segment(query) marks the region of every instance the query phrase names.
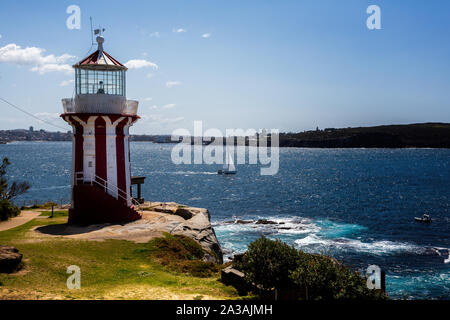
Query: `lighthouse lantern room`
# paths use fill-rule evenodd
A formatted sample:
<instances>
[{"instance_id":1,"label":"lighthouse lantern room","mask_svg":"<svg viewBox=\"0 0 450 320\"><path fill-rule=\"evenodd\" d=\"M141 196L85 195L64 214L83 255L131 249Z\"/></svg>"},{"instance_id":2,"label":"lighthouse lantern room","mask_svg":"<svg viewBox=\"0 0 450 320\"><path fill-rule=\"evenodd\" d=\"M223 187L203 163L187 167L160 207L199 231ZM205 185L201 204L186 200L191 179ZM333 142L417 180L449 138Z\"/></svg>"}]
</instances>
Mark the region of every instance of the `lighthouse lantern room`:
<instances>
[{"instance_id":1,"label":"lighthouse lantern room","mask_svg":"<svg viewBox=\"0 0 450 320\"><path fill-rule=\"evenodd\" d=\"M61 117L73 127L73 144L71 204L69 211L69 223L82 224L131 221L139 219L140 215L135 209L131 195L131 175L129 137L129 128L138 118L137 113L138 101L126 100L126 74L127 68L103 50L104 37L96 37L99 49L73 66L75 70L75 97L62 100L64 111Z\"/></svg>"}]
</instances>

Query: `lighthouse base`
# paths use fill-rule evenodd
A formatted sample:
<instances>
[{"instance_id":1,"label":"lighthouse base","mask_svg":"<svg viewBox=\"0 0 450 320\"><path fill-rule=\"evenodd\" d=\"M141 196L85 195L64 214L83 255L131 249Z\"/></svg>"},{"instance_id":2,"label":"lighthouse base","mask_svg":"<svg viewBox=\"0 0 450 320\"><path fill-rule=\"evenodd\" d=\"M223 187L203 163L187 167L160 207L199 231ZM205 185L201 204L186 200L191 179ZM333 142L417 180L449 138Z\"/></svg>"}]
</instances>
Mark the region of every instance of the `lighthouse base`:
<instances>
[{"instance_id":1,"label":"lighthouse base","mask_svg":"<svg viewBox=\"0 0 450 320\"><path fill-rule=\"evenodd\" d=\"M113 197L94 185L75 185L72 190L73 194L73 207L69 209L69 215L68 224L87 224L110 223L117 223L134 221L140 219L141 215L131 207L128 207L124 202Z\"/></svg>"}]
</instances>

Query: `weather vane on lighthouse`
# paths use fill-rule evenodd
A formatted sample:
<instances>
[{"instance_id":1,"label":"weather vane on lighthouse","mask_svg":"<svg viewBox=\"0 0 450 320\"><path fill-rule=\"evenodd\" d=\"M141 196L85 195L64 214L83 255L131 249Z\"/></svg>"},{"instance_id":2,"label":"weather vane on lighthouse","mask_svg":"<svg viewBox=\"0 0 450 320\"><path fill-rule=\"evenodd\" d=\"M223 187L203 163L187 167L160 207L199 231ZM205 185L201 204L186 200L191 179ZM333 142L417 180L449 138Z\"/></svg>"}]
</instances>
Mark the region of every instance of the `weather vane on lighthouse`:
<instances>
[{"instance_id":1,"label":"weather vane on lighthouse","mask_svg":"<svg viewBox=\"0 0 450 320\"><path fill-rule=\"evenodd\" d=\"M137 115L138 101L126 100L126 74L127 68L103 49L104 39L102 35L104 28L94 30L98 47L96 51L73 66L75 70L75 98L61 100L65 112L60 116L73 127L72 193L71 207L69 211L69 223L95 223L133 221L141 217L134 207L131 195L131 173L129 139L129 128L139 118Z\"/></svg>"},{"instance_id":2,"label":"weather vane on lighthouse","mask_svg":"<svg viewBox=\"0 0 450 320\"><path fill-rule=\"evenodd\" d=\"M106 29L99 26L99 28L94 30L94 35L98 35L102 36L102 34L105 30Z\"/></svg>"}]
</instances>

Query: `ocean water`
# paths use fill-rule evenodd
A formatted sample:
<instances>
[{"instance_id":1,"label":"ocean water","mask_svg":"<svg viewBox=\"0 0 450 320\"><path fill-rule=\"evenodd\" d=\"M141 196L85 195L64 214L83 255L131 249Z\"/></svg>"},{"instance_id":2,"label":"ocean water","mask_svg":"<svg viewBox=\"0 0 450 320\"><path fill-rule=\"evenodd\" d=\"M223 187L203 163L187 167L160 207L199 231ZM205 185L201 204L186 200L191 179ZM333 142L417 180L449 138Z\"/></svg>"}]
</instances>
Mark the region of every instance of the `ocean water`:
<instances>
[{"instance_id":1,"label":"ocean water","mask_svg":"<svg viewBox=\"0 0 450 320\"><path fill-rule=\"evenodd\" d=\"M386 284L389 295L393 298L426 299L450 299L450 264L444 264L450 250L450 149L322 149L280 148L280 170L275 176L261 176L258 165L237 165L238 174L234 176L223 176L215 174L220 165L174 165L171 160L172 145L160 145L142 142L131 143L132 174L147 176L142 195L148 200L176 202L209 209L214 227L226 257L245 250L248 244L262 235L272 238L278 238L309 252L324 252L331 255L362 272L371 264L376 264L386 271ZM8 171L11 179L31 181L32 189L18 200L18 205L27 200L43 201L52 200L67 202L70 196L71 142L20 142L0 146L0 157L8 156L12 163ZM427 225L414 222L414 217L430 213L435 222ZM256 224L257 219L270 219L280 224ZM253 221L247 224L234 223L237 219Z\"/></svg>"}]
</instances>

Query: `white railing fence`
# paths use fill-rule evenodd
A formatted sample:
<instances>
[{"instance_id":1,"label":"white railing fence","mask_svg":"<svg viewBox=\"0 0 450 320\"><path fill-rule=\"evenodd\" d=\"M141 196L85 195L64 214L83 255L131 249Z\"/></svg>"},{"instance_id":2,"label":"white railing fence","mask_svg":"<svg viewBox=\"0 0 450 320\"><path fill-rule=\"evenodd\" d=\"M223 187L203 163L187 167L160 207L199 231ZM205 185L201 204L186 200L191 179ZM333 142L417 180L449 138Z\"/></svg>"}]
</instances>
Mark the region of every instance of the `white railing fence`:
<instances>
[{"instance_id":1,"label":"white railing fence","mask_svg":"<svg viewBox=\"0 0 450 320\"><path fill-rule=\"evenodd\" d=\"M96 185L102 188L104 191L112 196L117 195L117 197L124 200L127 204L129 200L136 209L142 211L140 207L140 203L134 199L126 192L113 184L109 183L104 179L96 175L85 177L83 172L75 172L75 179L74 184L77 185L78 183L85 184Z\"/></svg>"}]
</instances>

